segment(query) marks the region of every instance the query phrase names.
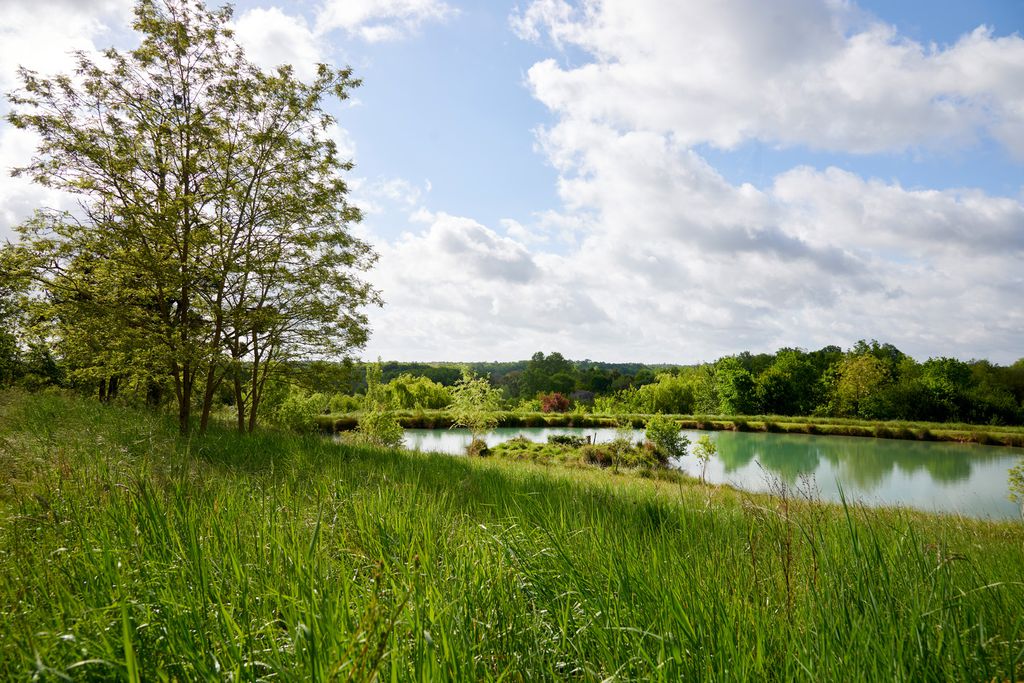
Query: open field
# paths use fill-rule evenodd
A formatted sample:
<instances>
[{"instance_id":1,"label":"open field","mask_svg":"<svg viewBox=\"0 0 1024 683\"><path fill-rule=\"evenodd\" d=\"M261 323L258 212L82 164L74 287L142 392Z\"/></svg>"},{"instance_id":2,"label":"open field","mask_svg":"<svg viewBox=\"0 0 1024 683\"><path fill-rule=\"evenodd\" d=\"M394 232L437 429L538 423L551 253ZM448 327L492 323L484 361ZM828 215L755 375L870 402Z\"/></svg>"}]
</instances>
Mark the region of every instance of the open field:
<instances>
[{"instance_id":1,"label":"open field","mask_svg":"<svg viewBox=\"0 0 1024 683\"><path fill-rule=\"evenodd\" d=\"M213 428L207 436L181 439L166 418L65 397L8 392L0 395L0 678L119 680L203 679L430 680L1010 680L1024 677L1024 525L810 504L789 492L785 499L753 496L676 477L671 482L606 471L345 447L321 438L266 432L246 437Z\"/></svg>"},{"instance_id":2,"label":"open field","mask_svg":"<svg viewBox=\"0 0 1024 683\"><path fill-rule=\"evenodd\" d=\"M773 416L670 415L684 429L752 431L934 441L943 441L1019 447L1024 447L1024 426L971 425L960 423L911 422L901 421L870 421L844 418ZM650 415L643 414L540 413L500 412L500 427L615 427L623 423L642 429ZM404 428L449 428L453 421L447 410L405 410L395 413ZM347 413L336 415L322 415L316 420L322 431L342 431L355 428L360 413Z\"/></svg>"}]
</instances>

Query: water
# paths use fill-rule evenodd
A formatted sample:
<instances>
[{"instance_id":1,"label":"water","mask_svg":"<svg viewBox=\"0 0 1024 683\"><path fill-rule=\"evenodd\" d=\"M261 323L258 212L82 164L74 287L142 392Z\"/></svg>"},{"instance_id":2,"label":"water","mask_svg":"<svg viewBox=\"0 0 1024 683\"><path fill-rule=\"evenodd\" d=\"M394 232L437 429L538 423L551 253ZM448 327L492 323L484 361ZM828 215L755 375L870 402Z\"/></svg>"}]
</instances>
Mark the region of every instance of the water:
<instances>
[{"instance_id":1,"label":"water","mask_svg":"<svg viewBox=\"0 0 1024 683\"><path fill-rule=\"evenodd\" d=\"M1008 472L1024 455L1021 449L966 444L845 437L736 432L710 432L719 453L708 463L706 475L709 482L729 484L750 491L769 491L778 480L794 488L806 480L812 481L822 499L839 502L841 489L848 500L870 505L899 505L927 511L954 513L981 518L1006 519L1019 517L1021 508L1008 500ZM407 448L461 455L471 438L466 430L411 430L404 433ZM492 446L518 435L543 443L553 434L591 435L600 444L616 437L614 428L503 428L489 432L485 439ZM697 459L689 455L671 465L698 477L702 467ZM693 443L704 432L684 431ZM636 430L633 438L643 439L643 431Z\"/></svg>"}]
</instances>

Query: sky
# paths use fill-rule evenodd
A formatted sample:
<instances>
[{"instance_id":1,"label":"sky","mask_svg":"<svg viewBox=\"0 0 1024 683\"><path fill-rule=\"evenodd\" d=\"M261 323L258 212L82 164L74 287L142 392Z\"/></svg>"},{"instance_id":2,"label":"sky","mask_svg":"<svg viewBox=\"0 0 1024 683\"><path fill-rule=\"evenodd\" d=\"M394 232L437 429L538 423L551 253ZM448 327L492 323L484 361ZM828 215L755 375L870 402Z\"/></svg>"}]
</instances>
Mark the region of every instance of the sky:
<instances>
[{"instance_id":1,"label":"sky","mask_svg":"<svg viewBox=\"0 0 1024 683\"><path fill-rule=\"evenodd\" d=\"M356 357L427 361L512 360L557 350L568 358L689 364L743 351L770 352L782 347L850 346L860 338L889 342L920 360L937 355L1011 363L1024 352L1024 1L672 0L245 0L235 3L234 28L250 59L267 68L290 62L302 76L318 62L352 67L363 83L347 102L328 105L338 121L337 139L356 166L348 175L352 200L365 214L353 231L374 245L380 259L366 277L381 291L385 306L368 310L372 338ZM50 74L69 69L69 49L131 48L131 0L4 0L0 5L0 91L15 88L17 64ZM72 199L5 175L32 155L33 138L3 122L0 131L0 239L39 206L70 207Z\"/></svg>"}]
</instances>

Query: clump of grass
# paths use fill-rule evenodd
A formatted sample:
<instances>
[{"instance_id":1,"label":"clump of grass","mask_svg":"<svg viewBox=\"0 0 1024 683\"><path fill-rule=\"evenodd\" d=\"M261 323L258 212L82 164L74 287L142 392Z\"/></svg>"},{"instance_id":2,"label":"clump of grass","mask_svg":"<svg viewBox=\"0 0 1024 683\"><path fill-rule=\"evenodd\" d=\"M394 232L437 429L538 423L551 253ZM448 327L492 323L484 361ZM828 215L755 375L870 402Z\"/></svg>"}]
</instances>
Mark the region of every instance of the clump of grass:
<instances>
[{"instance_id":1,"label":"clump of grass","mask_svg":"<svg viewBox=\"0 0 1024 683\"><path fill-rule=\"evenodd\" d=\"M833 507L699 486L680 474L653 470L644 479L595 468L569 469L498 459L455 458L339 445L326 439L265 432L248 437L214 429L206 438L180 439L173 423L156 416L56 396L0 395L0 612L0 680L222 680L392 680L1009 680L1022 677L1024 526L856 507Z\"/></svg>"}]
</instances>

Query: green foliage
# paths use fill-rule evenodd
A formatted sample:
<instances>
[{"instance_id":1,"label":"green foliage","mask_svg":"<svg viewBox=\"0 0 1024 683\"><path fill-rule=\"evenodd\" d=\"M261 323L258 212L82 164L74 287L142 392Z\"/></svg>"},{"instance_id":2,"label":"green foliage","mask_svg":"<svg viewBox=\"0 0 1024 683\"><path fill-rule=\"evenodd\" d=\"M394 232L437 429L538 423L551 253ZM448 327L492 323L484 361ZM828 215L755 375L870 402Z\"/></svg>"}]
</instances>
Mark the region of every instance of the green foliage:
<instances>
[{"instance_id":1,"label":"green foliage","mask_svg":"<svg viewBox=\"0 0 1024 683\"><path fill-rule=\"evenodd\" d=\"M363 406L363 401L361 397L345 394L334 394L329 401L329 409L332 414L343 413L349 413L358 411Z\"/></svg>"},{"instance_id":2,"label":"green foliage","mask_svg":"<svg viewBox=\"0 0 1024 683\"><path fill-rule=\"evenodd\" d=\"M404 373L394 378L384 386L384 390L388 392L390 404L398 408L408 408L438 409L448 406L451 402L451 393L449 388L426 377Z\"/></svg>"},{"instance_id":3,"label":"green foliage","mask_svg":"<svg viewBox=\"0 0 1024 683\"><path fill-rule=\"evenodd\" d=\"M352 435L359 444L385 448L400 448L403 444L404 431L393 412L376 410L363 412L359 417L357 428Z\"/></svg>"},{"instance_id":4,"label":"green foliage","mask_svg":"<svg viewBox=\"0 0 1024 683\"><path fill-rule=\"evenodd\" d=\"M363 411L360 415L356 430L350 437L358 443L371 446L389 448L398 448L402 446L404 431L395 415L391 394L381 382L382 368L380 361L376 363L367 363L366 368L366 380L367 388L363 403Z\"/></svg>"},{"instance_id":5,"label":"green foliage","mask_svg":"<svg viewBox=\"0 0 1024 683\"><path fill-rule=\"evenodd\" d=\"M569 434L549 435L546 441L551 444L567 446L574 448L579 448L590 443L590 439L588 437L578 436Z\"/></svg>"},{"instance_id":6,"label":"green foliage","mask_svg":"<svg viewBox=\"0 0 1024 683\"><path fill-rule=\"evenodd\" d=\"M486 378L478 377L470 370L465 368L461 379L451 388L452 401L449 408L455 426L468 428L475 439L480 439L482 434L495 428L498 424L497 412L501 406L501 391L491 386Z\"/></svg>"},{"instance_id":7,"label":"green foliage","mask_svg":"<svg viewBox=\"0 0 1024 683\"><path fill-rule=\"evenodd\" d=\"M880 392L891 380L889 366L882 360L868 353L846 357L837 367L834 383L834 402L836 414L869 419L880 417L876 399Z\"/></svg>"},{"instance_id":8,"label":"green foliage","mask_svg":"<svg viewBox=\"0 0 1024 683\"><path fill-rule=\"evenodd\" d=\"M731 415L748 415L758 412L756 408L755 382L752 373L742 366L738 359L731 357L726 357L715 363L715 382L719 403L717 413Z\"/></svg>"},{"instance_id":9,"label":"green foliage","mask_svg":"<svg viewBox=\"0 0 1024 683\"><path fill-rule=\"evenodd\" d=\"M1009 473L1009 480L1010 500L1018 503L1021 507L1021 514L1024 518L1024 458L1019 463L1012 468Z\"/></svg>"},{"instance_id":10,"label":"green foliage","mask_svg":"<svg viewBox=\"0 0 1024 683\"><path fill-rule=\"evenodd\" d=\"M689 439L681 433L678 422L668 417L656 414L647 421L645 434L646 440L653 445L659 460L666 461L672 458L679 458L686 455Z\"/></svg>"},{"instance_id":11,"label":"green foliage","mask_svg":"<svg viewBox=\"0 0 1024 683\"><path fill-rule=\"evenodd\" d=\"M285 360L340 353L365 342L366 318L359 307L379 300L376 293L356 276L376 258L368 245L354 237L347 227L361 215L346 202L347 188L341 174L351 168L329 133L334 120L323 108L328 98L344 98L358 83L349 70L336 71L322 64L313 79L300 81L289 66L265 73L248 61L233 36L230 8L213 11L191 0L141 0L134 9L138 46L129 52L106 50L100 60L83 51L75 54L75 76L44 77L20 68L21 87L9 95L11 124L35 132L39 141L35 156L14 173L77 196L85 220L43 210L19 229L20 238L13 248L38 289L33 312L68 363L87 381L128 374L142 381L159 372L174 389L181 433L189 431L193 406L201 406L200 430L205 429L221 382L233 384L239 426L255 427L264 389Z\"/></svg>"},{"instance_id":12,"label":"green foliage","mask_svg":"<svg viewBox=\"0 0 1024 683\"><path fill-rule=\"evenodd\" d=\"M706 434L702 434L699 438L693 449L693 453L697 459L701 461L702 467L701 480L705 482L706 469L707 465L710 460L717 452L717 447L712 440L710 436Z\"/></svg>"},{"instance_id":13,"label":"green foliage","mask_svg":"<svg viewBox=\"0 0 1024 683\"><path fill-rule=\"evenodd\" d=\"M326 396L320 393L308 393L294 386L292 389L276 408L274 412L274 422L288 429L297 432L311 432L315 430L317 425L316 420L317 416L325 413L328 406L328 400Z\"/></svg>"},{"instance_id":14,"label":"green foliage","mask_svg":"<svg viewBox=\"0 0 1024 683\"><path fill-rule=\"evenodd\" d=\"M654 381L640 386L636 391L636 405L640 412L648 413L681 414L689 414L693 412L694 406L694 390L691 378L670 373L660 373Z\"/></svg>"}]
</instances>

